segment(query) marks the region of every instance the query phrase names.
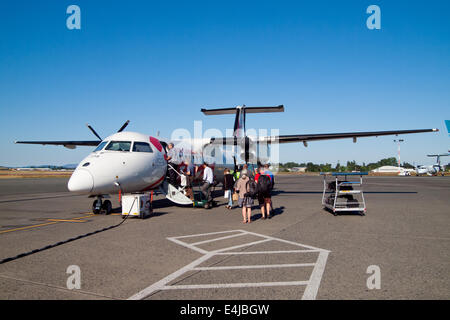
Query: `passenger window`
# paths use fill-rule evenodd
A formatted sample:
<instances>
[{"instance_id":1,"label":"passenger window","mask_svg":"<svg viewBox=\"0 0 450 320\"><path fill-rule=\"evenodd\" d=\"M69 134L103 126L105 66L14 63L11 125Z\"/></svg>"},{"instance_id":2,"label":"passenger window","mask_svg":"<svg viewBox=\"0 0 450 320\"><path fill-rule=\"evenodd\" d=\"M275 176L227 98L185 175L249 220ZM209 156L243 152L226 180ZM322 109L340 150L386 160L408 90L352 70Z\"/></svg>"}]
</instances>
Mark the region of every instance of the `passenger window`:
<instances>
[{"instance_id":1,"label":"passenger window","mask_svg":"<svg viewBox=\"0 0 450 320\"><path fill-rule=\"evenodd\" d=\"M107 141L104 141L100 143L93 152L96 152L102 150L107 143Z\"/></svg>"},{"instance_id":2,"label":"passenger window","mask_svg":"<svg viewBox=\"0 0 450 320\"><path fill-rule=\"evenodd\" d=\"M105 149L105 150L114 151L130 151L131 146L131 142L129 141L111 141Z\"/></svg>"},{"instance_id":3,"label":"passenger window","mask_svg":"<svg viewBox=\"0 0 450 320\"><path fill-rule=\"evenodd\" d=\"M134 142L133 148L133 152L148 152L152 153L153 152L149 144L148 143L140 142Z\"/></svg>"}]
</instances>

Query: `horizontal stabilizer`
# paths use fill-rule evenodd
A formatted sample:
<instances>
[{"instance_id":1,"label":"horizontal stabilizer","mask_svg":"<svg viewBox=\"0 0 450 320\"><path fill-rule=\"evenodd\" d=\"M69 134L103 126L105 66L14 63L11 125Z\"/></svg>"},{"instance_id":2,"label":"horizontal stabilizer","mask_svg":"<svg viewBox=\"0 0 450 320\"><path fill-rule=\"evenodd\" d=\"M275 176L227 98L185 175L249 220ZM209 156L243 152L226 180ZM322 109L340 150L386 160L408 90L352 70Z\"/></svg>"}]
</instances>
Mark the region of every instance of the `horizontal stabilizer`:
<instances>
[{"instance_id":1,"label":"horizontal stabilizer","mask_svg":"<svg viewBox=\"0 0 450 320\"><path fill-rule=\"evenodd\" d=\"M282 105L278 105L280 106L270 107L245 107L245 112L248 113L260 113L279 112L284 112L284 106Z\"/></svg>"},{"instance_id":2,"label":"horizontal stabilizer","mask_svg":"<svg viewBox=\"0 0 450 320\"><path fill-rule=\"evenodd\" d=\"M206 109L202 108L201 111L202 112L206 115L215 115L232 114L236 114L237 109L245 109L245 113L258 113L279 112L284 112L284 108L283 104L278 106L260 107L250 107L246 106L234 108L226 108Z\"/></svg>"},{"instance_id":3,"label":"horizontal stabilizer","mask_svg":"<svg viewBox=\"0 0 450 320\"><path fill-rule=\"evenodd\" d=\"M236 114L236 108L226 108L210 109L206 109L202 108L201 111L202 112L206 115L215 115L232 114Z\"/></svg>"}]
</instances>

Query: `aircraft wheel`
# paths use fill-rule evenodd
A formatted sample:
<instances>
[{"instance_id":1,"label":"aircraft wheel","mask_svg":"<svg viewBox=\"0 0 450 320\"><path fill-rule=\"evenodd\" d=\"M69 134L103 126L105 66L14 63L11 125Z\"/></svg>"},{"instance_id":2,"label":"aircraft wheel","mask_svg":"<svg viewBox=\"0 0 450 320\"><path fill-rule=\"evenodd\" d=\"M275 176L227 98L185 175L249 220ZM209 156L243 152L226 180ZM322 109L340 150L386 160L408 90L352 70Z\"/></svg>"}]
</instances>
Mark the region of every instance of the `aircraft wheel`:
<instances>
[{"instance_id":1,"label":"aircraft wheel","mask_svg":"<svg viewBox=\"0 0 450 320\"><path fill-rule=\"evenodd\" d=\"M99 214L101 210L102 206L102 202L101 199L98 199L94 200L92 207L92 212L95 214Z\"/></svg>"},{"instance_id":2,"label":"aircraft wheel","mask_svg":"<svg viewBox=\"0 0 450 320\"><path fill-rule=\"evenodd\" d=\"M102 205L102 208L107 216L108 215L112 212L112 206L111 201L107 200L105 200Z\"/></svg>"}]
</instances>

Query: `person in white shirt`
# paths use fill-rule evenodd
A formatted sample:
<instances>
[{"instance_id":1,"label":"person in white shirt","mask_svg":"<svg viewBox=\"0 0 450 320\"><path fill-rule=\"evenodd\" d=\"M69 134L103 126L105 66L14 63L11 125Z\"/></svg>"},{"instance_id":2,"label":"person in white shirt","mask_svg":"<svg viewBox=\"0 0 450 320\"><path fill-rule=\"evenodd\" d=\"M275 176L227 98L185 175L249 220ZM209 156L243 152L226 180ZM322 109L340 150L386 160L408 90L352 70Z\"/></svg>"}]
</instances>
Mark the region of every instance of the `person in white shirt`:
<instances>
[{"instance_id":1,"label":"person in white shirt","mask_svg":"<svg viewBox=\"0 0 450 320\"><path fill-rule=\"evenodd\" d=\"M168 161L168 170L167 170L169 177L168 182L173 185L175 186L177 182L177 174L176 170L178 170L178 165L176 161L176 156L173 142L168 144L167 156L166 160Z\"/></svg>"},{"instance_id":2,"label":"person in white shirt","mask_svg":"<svg viewBox=\"0 0 450 320\"><path fill-rule=\"evenodd\" d=\"M207 201L207 202L211 202L211 187L213 183L213 171L208 165L205 161L203 164L204 169L203 174L203 183L201 187L201 190L204 197Z\"/></svg>"}]
</instances>

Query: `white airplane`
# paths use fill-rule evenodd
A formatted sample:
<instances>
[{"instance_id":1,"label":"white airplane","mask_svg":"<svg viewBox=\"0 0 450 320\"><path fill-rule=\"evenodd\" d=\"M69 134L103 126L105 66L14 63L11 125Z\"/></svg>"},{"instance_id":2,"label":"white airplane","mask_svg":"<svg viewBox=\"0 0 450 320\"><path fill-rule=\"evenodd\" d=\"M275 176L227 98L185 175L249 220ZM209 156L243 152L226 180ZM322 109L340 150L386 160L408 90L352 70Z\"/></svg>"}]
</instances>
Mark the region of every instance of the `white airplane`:
<instances>
[{"instance_id":1,"label":"white airplane","mask_svg":"<svg viewBox=\"0 0 450 320\"><path fill-rule=\"evenodd\" d=\"M185 195L183 189L169 184L166 179L167 164L166 157L166 147L169 140L157 138L144 134L133 132L123 132L129 120L116 133L102 139L89 124L89 129L96 135L99 140L84 141L18 141L14 143L27 144L58 145L73 149L79 146L93 146L97 148L82 160L74 171L68 183L69 191L79 194L85 194L96 199L93 204L93 213L98 213L100 208L108 214L112 210L111 201L102 199L118 193L125 194L143 192L158 189L165 194L168 199L179 204L192 204L191 200ZM181 154L186 150L185 145L191 146L188 153L182 154L180 158L187 159L197 165L207 162L215 168L214 173L219 181L224 167L236 167L236 157L233 153L232 161L222 162L223 154L205 153L209 146L222 148L226 146L232 146L234 153L240 148L240 158L247 163L256 163L261 160L256 152L255 145L264 144L302 142L306 148L308 141L348 138L352 138L354 143L361 137L407 134L440 131L436 129L425 129L359 132L267 136L254 138L246 135L245 123L246 113L284 112L284 105L273 107L248 107L244 105L233 108L209 109L200 109L206 115L235 114L234 132L232 137L192 139L188 141L172 141L175 145L175 150Z\"/></svg>"},{"instance_id":2,"label":"white airplane","mask_svg":"<svg viewBox=\"0 0 450 320\"><path fill-rule=\"evenodd\" d=\"M447 156L449 156L450 154L437 154L435 155L426 155L429 157L436 157L436 164L427 166L423 165L420 165L416 167L416 175L420 176L425 174L429 176L437 175L440 172L444 173L445 169L445 165L441 165L440 157Z\"/></svg>"}]
</instances>

